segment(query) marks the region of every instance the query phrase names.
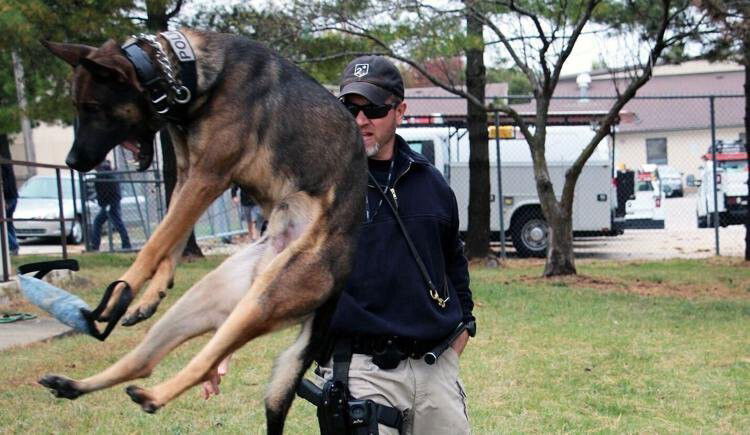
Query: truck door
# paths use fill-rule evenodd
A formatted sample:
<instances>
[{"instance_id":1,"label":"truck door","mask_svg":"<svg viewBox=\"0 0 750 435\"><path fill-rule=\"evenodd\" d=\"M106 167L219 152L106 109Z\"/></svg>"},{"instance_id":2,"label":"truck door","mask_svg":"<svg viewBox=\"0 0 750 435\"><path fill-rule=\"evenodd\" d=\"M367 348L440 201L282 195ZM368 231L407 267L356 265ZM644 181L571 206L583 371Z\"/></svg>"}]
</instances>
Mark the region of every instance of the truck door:
<instances>
[{"instance_id":1,"label":"truck door","mask_svg":"<svg viewBox=\"0 0 750 435\"><path fill-rule=\"evenodd\" d=\"M617 200L616 217L624 217L626 213L626 202L634 193L634 171L618 171L616 176L617 188Z\"/></svg>"}]
</instances>

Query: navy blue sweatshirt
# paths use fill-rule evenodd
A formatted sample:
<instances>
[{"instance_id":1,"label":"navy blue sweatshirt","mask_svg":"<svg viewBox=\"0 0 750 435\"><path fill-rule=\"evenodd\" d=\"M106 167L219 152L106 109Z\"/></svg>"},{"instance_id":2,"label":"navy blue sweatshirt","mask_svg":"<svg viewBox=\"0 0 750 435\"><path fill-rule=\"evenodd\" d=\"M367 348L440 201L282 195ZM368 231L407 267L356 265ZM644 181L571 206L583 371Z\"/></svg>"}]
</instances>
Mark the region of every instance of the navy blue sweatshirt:
<instances>
[{"instance_id":1,"label":"navy blue sweatshirt","mask_svg":"<svg viewBox=\"0 0 750 435\"><path fill-rule=\"evenodd\" d=\"M342 294L331 324L331 333L340 336L371 335L393 335L428 341L443 339L451 333L460 321L474 321L472 296L469 287L468 265L459 236L458 212L455 196L443 177L423 156L411 150L402 138L397 135L390 186L395 190L399 213L434 283L442 295L446 288L450 297L445 308L441 308L430 297L423 277L390 208L373 184L369 183L367 202L370 214L364 213L352 272ZM390 163L372 162L371 169L381 186L387 179Z\"/></svg>"}]
</instances>

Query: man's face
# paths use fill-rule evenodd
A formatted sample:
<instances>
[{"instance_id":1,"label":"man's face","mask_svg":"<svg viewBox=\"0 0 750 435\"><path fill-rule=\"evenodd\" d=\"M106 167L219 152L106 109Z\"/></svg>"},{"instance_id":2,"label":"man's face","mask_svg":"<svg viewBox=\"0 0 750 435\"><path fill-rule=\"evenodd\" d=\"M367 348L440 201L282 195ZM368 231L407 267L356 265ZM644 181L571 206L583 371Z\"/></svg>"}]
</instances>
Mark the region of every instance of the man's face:
<instances>
[{"instance_id":1,"label":"man's face","mask_svg":"<svg viewBox=\"0 0 750 435\"><path fill-rule=\"evenodd\" d=\"M384 118L370 119L360 110L355 119L362 135L366 153L368 157L378 159L385 159L390 158L393 146L396 128L401 122L407 104L403 102L395 108L390 110ZM351 104L363 106L371 104L369 100L359 95L348 95L345 100Z\"/></svg>"}]
</instances>

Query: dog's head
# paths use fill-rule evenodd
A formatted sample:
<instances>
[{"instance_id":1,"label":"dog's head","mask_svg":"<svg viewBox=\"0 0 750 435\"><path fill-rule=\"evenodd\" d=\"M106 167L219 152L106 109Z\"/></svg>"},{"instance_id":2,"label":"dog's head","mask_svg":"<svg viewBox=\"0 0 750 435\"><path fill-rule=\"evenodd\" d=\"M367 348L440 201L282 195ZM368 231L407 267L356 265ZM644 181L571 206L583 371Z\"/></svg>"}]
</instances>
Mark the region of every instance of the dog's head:
<instances>
[{"instance_id":1,"label":"dog's head","mask_svg":"<svg viewBox=\"0 0 750 435\"><path fill-rule=\"evenodd\" d=\"M43 45L55 55L73 66L72 95L77 114L76 121L75 140L65 162L68 166L79 171L89 171L104 160L106 156L116 145L121 144L130 150L138 153L139 169L144 170L150 165L153 157L153 142L155 131L150 125L149 104L132 64L123 54L118 44L110 39L99 48L82 45L58 43L42 41Z\"/></svg>"}]
</instances>

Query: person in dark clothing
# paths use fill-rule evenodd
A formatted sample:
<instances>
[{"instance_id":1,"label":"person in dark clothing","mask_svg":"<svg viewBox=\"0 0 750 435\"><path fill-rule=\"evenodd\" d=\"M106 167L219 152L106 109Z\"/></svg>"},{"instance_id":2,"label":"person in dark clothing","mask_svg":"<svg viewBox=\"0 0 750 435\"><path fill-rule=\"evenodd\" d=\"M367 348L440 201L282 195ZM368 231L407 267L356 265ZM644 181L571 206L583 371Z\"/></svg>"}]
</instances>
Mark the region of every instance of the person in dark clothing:
<instances>
[{"instance_id":1,"label":"person in dark clothing","mask_svg":"<svg viewBox=\"0 0 750 435\"><path fill-rule=\"evenodd\" d=\"M3 192L5 204L5 213L6 219L12 219L17 205L18 194L13 167L11 164L1 164L0 169L2 172ZM9 221L7 223L8 241L8 247L11 255L17 255L19 250L19 245L16 234L15 228L13 222Z\"/></svg>"},{"instance_id":2,"label":"person in dark clothing","mask_svg":"<svg viewBox=\"0 0 750 435\"><path fill-rule=\"evenodd\" d=\"M241 218L247 223L249 236L251 241L257 240L261 234L264 222L261 207L255 203L253 199L247 191L236 184L233 184L231 190L231 195L234 202L240 205L241 214Z\"/></svg>"},{"instance_id":3,"label":"person in dark clothing","mask_svg":"<svg viewBox=\"0 0 750 435\"><path fill-rule=\"evenodd\" d=\"M108 160L106 160L96 167L97 172L94 184L97 202L100 207L99 211L95 217L91 235L91 248L94 250L99 250L102 226L109 219L113 227L117 230L120 235L122 249L131 249L131 244L127 230L122 220L120 203L121 197L120 185L115 175L111 173L112 169L111 164Z\"/></svg>"}]
</instances>

